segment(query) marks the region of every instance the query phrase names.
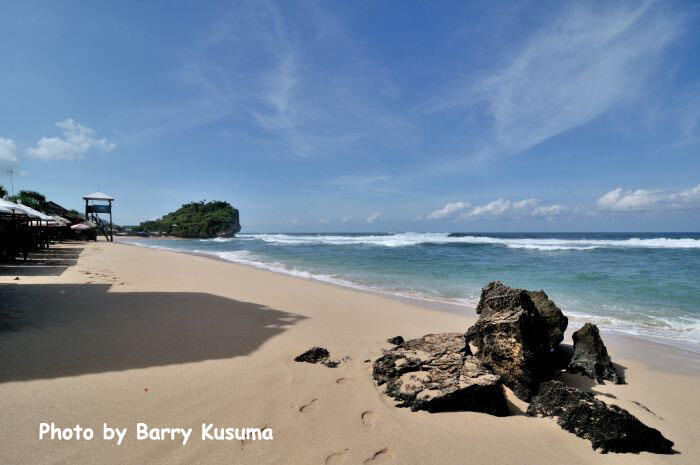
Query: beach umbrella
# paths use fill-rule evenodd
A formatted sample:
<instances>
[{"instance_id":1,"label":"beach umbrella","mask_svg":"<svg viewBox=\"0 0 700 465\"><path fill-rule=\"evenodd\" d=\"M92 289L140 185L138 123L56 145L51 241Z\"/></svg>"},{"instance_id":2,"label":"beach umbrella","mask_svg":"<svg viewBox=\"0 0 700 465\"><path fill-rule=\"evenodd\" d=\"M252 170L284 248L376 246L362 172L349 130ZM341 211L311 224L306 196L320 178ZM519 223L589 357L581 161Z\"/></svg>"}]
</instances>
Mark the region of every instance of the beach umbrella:
<instances>
[{"instance_id":1,"label":"beach umbrella","mask_svg":"<svg viewBox=\"0 0 700 465\"><path fill-rule=\"evenodd\" d=\"M32 208L28 206L23 205L19 206L25 211L26 211L29 216L36 218L43 221L53 221L54 219L50 216Z\"/></svg>"},{"instance_id":2,"label":"beach umbrella","mask_svg":"<svg viewBox=\"0 0 700 465\"><path fill-rule=\"evenodd\" d=\"M96 227L95 223L94 223L90 221L85 221L72 226L71 225L71 229L74 230L82 231L94 228Z\"/></svg>"},{"instance_id":3,"label":"beach umbrella","mask_svg":"<svg viewBox=\"0 0 700 465\"><path fill-rule=\"evenodd\" d=\"M25 206L11 202L6 200L0 199L0 207L8 211L13 214L18 215L29 216Z\"/></svg>"},{"instance_id":4,"label":"beach umbrella","mask_svg":"<svg viewBox=\"0 0 700 465\"><path fill-rule=\"evenodd\" d=\"M58 224L62 226L66 226L70 225L70 221L58 215L52 215L53 220Z\"/></svg>"}]
</instances>

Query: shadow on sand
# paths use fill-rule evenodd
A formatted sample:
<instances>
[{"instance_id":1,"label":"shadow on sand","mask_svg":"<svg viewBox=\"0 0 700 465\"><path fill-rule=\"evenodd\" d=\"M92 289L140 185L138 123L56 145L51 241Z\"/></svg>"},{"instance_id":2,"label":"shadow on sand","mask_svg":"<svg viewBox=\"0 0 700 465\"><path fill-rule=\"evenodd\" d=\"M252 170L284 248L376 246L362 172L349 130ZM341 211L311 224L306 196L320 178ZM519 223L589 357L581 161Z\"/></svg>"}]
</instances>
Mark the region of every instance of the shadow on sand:
<instances>
[{"instance_id":1,"label":"shadow on sand","mask_svg":"<svg viewBox=\"0 0 700 465\"><path fill-rule=\"evenodd\" d=\"M76 264L79 256L83 250L83 246L70 246L70 243L65 243L65 246L39 250L30 252L26 261L19 259L12 262L0 262L0 276L60 276L67 268Z\"/></svg>"},{"instance_id":2,"label":"shadow on sand","mask_svg":"<svg viewBox=\"0 0 700 465\"><path fill-rule=\"evenodd\" d=\"M229 358L250 354L269 339L281 333L306 317L251 303L238 301L204 293L150 292L108 292L110 285L100 284L40 285L28 284L22 285L0 284L0 313L14 315L18 330L0 332L0 382L53 378Z\"/></svg>"}]
</instances>

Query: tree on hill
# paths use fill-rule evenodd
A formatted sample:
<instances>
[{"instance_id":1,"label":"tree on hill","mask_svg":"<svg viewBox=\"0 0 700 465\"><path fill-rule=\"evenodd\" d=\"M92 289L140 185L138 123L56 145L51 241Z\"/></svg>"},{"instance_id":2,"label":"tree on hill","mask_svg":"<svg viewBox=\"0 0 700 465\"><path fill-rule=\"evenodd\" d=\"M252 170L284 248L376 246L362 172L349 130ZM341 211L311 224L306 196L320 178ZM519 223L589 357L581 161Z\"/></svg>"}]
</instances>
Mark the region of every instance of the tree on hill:
<instances>
[{"instance_id":1,"label":"tree on hill","mask_svg":"<svg viewBox=\"0 0 700 465\"><path fill-rule=\"evenodd\" d=\"M174 212L169 213L157 220L143 222L138 226L133 228L133 231L151 233L163 233L179 237L190 238L209 238L223 236L231 236L240 231L239 212L227 202L221 201L206 201L187 203Z\"/></svg>"}]
</instances>

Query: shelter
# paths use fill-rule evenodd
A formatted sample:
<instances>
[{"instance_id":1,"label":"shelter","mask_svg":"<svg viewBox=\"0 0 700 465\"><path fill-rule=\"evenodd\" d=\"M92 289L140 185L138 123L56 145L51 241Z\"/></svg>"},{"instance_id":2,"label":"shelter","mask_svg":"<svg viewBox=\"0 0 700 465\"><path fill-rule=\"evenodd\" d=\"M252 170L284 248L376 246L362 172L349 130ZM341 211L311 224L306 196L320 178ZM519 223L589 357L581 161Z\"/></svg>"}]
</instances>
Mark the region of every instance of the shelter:
<instances>
[{"instance_id":1,"label":"shelter","mask_svg":"<svg viewBox=\"0 0 700 465\"><path fill-rule=\"evenodd\" d=\"M112 202L114 198L100 191L82 197L85 199L85 219L91 221L96 224L98 228L102 231L107 240L113 242ZM109 225L105 224L100 217L99 214L109 214Z\"/></svg>"}]
</instances>

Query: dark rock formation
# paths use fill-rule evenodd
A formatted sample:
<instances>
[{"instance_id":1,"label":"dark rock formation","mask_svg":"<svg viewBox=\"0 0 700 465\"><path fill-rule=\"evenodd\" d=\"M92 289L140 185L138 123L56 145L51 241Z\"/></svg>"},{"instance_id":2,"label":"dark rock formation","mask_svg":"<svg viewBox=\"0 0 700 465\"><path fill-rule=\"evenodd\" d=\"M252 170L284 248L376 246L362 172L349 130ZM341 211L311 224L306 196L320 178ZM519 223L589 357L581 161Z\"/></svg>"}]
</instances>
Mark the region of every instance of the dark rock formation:
<instances>
[{"instance_id":1,"label":"dark rock formation","mask_svg":"<svg viewBox=\"0 0 700 465\"><path fill-rule=\"evenodd\" d=\"M601 383L605 380L609 380L617 384L624 384L625 382L623 374L617 370L613 364L605 346L600 336L597 326L587 322L584 326L573 334L574 348L574 352L571 360L568 366L568 370L575 373L578 372L583 373Z\"/></svg>"},{"instance_id":2,"label":"dark rock formation","mask_svg":"<svg viewBox=\"0 0 700 465\"><path fill-rule=\"evenodd\" d=\"M484 365L502 378L503 383L510 388L521 399L527 401L537 392L537 388L548 363L549 341L548 327L526 290L509 288L498 280L487 285L482 291L481 298L476 310L480 315L480 319L464 334L467 341L475 344L478 350L476 354Z\"/></svg>"},{"instance_id":3,"label":"dark rock formation","mask_svg":"<svg viewBox=\"0 0 700 465\"><path fill-rule=\"evenodd\" d=\"M401 335L397 336L387 339L387 343L388 342L394 345L398 345L403 343L404 341L404 339Z\"/></svg>"},{"instance_id":4,"label":"dark rock formation","mask_svg":"<svg viewBox=\"0 0 700 465\"><path fill-rule=\"evenodd\" d=\"M540 315L545 321L547 325L549 337L549 346L551 350L555 348L564 340L564 333L568 324L568 319L556 305L547 295L543 290L538 291L528 291L529 296L535 305Z\"/></svg>"},{"instance_id":5,"label":"dark rock formation","mask_svg":"<svg viewBox=\"0 0 700 465\"><path fill-rule=\"evenodd\" d=\"M314 363L318 363L328 359L330 355L327 349L320 347L314 347L310 349L299 355L295 359L295 361L299 362Z\"/></svg>"},{"instance_id":6,"label":"dark rock formation","mask_svg":"<svg viewBox=\"0 0 700 465\"><path fill-rule=\"evenodd\" d=\"M398 406L409 407L413 410L425 410L430 412L447 411L477 411L503 417L508 414L506 403L499 377L488 371L476 357L472 356L462 334L458 333L446 333L444 334L430 334L418 339L408 340L388 351L373 363L373 377L381 385L386 383L386 394L398 401Z\"/></svg>"},{"instance_id":7,"label":"dark rock formation","mask_svg":"<svg viewBox=\"0 0 700 465\"><path fill-rule=\"evenodd\" d=\"M340 362L334 360L330 360L330 355L327 349L320 347L313 347L295 358L295 361L300 362L312 363L313 364L320 363L330 368L336 368Z\"/></svg>"},{"instance_id":8,"label":"dark rock formation","mask_svg":"<svg viewBox=\"0 0 700 465\"><path fill-rule=\"evenodd\" d=\"M673 442L667 439L657 430L645 425L627 411L615 405L609 406L592 395L575 388L568 387L558 380L541 383L539 392L532 400L527 411L528 416L540 416L557 417L557 423L564 429L592 442L593 449L600 449L602 453L613 452L638 452L645 451L657 453L672 453Z\"/></svg>"}]
</instances>

